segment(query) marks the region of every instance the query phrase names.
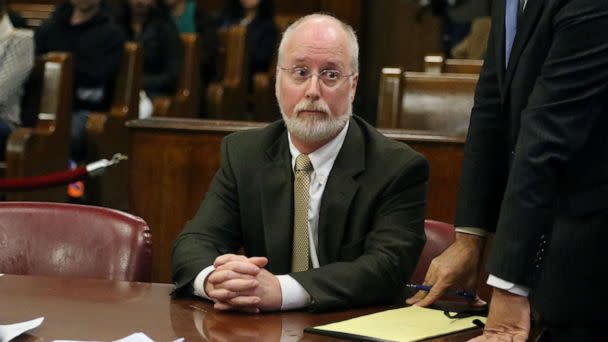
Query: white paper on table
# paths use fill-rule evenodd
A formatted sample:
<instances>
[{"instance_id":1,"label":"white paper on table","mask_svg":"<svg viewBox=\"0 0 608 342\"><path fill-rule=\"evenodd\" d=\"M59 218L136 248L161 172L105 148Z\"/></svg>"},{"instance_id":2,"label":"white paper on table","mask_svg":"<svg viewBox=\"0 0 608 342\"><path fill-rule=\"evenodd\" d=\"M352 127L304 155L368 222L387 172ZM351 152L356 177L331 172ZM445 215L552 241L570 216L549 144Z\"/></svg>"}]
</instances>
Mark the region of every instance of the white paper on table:
<instances>
[{"instance_id":1,"label":"white paper on table","mask_svg":"<svg viewBox=\"0 0 608 342\"><path fill-rule=\"evenodd\" d=\"M45 317L40 317L29 321L18 323L6 325L0 325L0 342L7 342L20 335L39 326L43 321Z\"/></svg>"},{"instance_id":2,"label":"white paper on table","mask_svg":"<svg viewBox=\"0 0 608 342\"><path fill-rule=\"evenodd\" d=\"M116 342L154 342L154 340L153 340L144 333L140 332L138 332L118 340L113 341ZM84 341L62 340L56 340L52 342L86 342L88 341ZM172 342L183 342L184 340L183 338L179 338Z\"/></svg>"}]
</instances>

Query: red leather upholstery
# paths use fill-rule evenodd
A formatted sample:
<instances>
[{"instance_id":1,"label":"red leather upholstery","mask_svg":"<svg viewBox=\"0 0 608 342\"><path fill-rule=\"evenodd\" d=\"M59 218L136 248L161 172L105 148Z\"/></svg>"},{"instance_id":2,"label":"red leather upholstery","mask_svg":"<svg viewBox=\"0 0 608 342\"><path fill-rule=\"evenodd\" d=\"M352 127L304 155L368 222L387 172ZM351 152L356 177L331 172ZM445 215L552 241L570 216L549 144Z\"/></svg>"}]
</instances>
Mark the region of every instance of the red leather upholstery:
<instances>
[{"instance_id":1,"label":"red leather upholstery","mask_svg":"<svg viewBox=\"0 0 608 342\"><path fill-rule=\"evenodd\" d=\"M27 202L0 202L0 273L28 275L42 275L96 278L133 281L151 281L151 237L149 228L141 218L122 212L107 208L59 203Z\"/></svg>"},{"instance_id":2,"label":"red leather upholstery","mask_svg":"<svg viewBox=\"0 0 608 342\"><path fill-rule=\"evenodd\" d=\"M422 252L421 256L411 280L411 283L418 284L423 284L425 276L432 259L439 255L449 246L454 242L455 236L455 231L452 224L431 220L425 220L425 232L427 240Z\"/></svg>"}]
</instances>

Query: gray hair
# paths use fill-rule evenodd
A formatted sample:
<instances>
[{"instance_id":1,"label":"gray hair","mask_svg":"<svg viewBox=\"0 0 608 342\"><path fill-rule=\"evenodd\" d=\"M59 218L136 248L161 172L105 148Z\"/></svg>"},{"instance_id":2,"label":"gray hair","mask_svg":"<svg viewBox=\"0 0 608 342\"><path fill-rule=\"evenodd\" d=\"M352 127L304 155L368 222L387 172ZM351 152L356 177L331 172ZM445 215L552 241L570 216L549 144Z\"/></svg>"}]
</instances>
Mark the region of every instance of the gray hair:
<instances>
[{"instance_id":1,"label":"gray hair","mask_svg":"<svg viewBox=\"0 0 608 342\"><path fill-rule=\"evenodd\" d=\"M290 25L288 27L284 32L279 46L278 57L280 62L282 59L285 42L289 39L294 30L302 24L310 20L320 18L324 18L336 21L342 28L346 34L348 39L349 51L351 59L351 73L358 73L359 69L359 47L356 33L352 27L344 22L330 15L322 13L314 13L300 18Z\"/></svg>"}]
</instances>

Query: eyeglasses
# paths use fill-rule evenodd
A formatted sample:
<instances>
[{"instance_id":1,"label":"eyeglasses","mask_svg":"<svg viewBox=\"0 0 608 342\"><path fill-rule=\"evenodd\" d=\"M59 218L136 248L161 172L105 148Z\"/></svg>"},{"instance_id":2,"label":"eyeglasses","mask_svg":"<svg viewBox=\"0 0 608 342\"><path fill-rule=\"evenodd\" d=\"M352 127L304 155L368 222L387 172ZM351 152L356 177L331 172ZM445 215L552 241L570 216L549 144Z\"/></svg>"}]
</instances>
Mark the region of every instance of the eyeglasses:
<instances>
[{"instance_id":1,"label":"eyeglasses","mask_svg":"<svg viewBox=\"0 0 608 342\"><path fill-rule=\"evenodd\" d=\"M276 68L281 70L286 71L290 79L293 83L297 85L301 85L305 83L313 76L317 76L326 87L333 88L339 86L343 81L343 80L351 77L355 75L355 73L347 75L342 75L341 71L328 69L322 71L318 73L314 73L306 67L300 67L296 66L289 68L279 66Z\"/></svg>"}]
</instances>

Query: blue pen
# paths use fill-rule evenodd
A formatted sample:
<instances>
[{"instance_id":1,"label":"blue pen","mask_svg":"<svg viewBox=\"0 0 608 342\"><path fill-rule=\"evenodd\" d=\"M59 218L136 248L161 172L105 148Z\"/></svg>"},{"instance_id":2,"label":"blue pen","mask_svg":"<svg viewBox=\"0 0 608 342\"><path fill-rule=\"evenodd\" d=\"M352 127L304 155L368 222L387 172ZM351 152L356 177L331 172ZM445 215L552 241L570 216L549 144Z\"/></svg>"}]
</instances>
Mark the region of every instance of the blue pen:
<instances>
[{"instance_id":1,"label":"blue pen","mask_svg":"<svg viewBox=\"0 0 608 342\"><path fill-rule=\"evenodd\" d=\"M428 292L431 290L432 286L428 285L408 284L406 284L406 287L411 288L417 291L424 291ZM453 294L469 299L473 300L476 299L476 294L465 291L455 291L457 292L452 292Z\"/></svg>"}]
</instances>

